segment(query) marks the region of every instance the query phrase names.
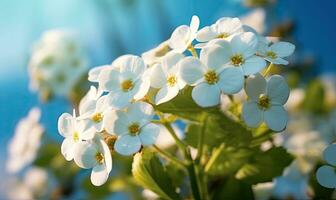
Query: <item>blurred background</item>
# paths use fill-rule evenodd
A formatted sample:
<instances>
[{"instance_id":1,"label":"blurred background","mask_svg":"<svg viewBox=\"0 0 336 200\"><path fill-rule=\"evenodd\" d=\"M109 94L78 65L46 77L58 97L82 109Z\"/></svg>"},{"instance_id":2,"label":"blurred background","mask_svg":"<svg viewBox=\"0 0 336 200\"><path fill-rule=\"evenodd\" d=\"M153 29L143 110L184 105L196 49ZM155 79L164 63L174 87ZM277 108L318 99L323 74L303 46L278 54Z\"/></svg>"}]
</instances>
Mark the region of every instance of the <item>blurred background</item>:
<instances>
[{"instance_id":1,"label":"blurred background","mask_svg":"<svg viewBox=\"0 0 336 200\"><path fill-rule=\"evenodd\" d=\"M6 177L5 162L7 155L7 148L9 140L13 135L18 120L27 115L30 109L35 106L40 107L42 111L41 122L46 130L47 136L56 141L61 141L61 137L57 133L57 120L60 114L67 111L71 111L72 106L65 98L56 97L47 103L41 103L39 95L29 88L29 77L27 68L34 44L39 40L44 32L51 29L66 29L76 32L84 48L89 68L110 63L117 57L123 54L134 54L138 55L154 47L169 38L175 27L184 24L189 24L192 15L198 15L201 21L201 27L212 24L219 18L224 16L245 18L245 22L267 35L280 36L293 43L298 47L292 59L299 64L287 67L291 68L304 65L301 70L307 69L307 73L303 73L302 80L309 80L317 76L324 77L335 84L336 62L334 50L336 45L335 35L336 31L336 14L334 10L336 2L331 0L322 1L308 0L303 1L283 0L274 1L262 0L138 0L59 0L55 1L39 0L30 1L18 0L0 0L0 120L0 177ZM243 17L257 10L257 14Z\"/></svg>"}]
</instances>

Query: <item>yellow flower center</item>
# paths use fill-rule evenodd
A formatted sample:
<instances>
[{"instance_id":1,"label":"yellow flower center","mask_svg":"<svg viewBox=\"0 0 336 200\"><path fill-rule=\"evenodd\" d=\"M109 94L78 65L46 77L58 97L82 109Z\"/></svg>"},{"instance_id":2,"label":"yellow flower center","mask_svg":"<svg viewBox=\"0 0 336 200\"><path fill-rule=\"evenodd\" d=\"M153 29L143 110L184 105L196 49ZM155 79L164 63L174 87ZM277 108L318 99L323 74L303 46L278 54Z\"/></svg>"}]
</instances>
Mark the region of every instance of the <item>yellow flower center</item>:
<instances>
[{"instance_id":1,"label":"yellow flower center","mask_svg":"<svg viewBox=\"0 0 336 200\"><path fill-rule=\"evenodd\" d=\"M75 142L79 141L79 136L77 131L76 130L73 134L73 139Z\"/></svg>"},{"instance_id":2,"label":"yellow flower center","mask_svg":"<svg viewBox=\"0 0 336 200\"><path fill-rule=\"evenodd\" d=\"M55 59L51 56L46 57L44 60L43 58L42 64L45 65L49 65L53 64L54 60Z\"/></svg>"},{"instance_id":3,"label":"yellow flower center","mask_svg":"<svg viewBox=\"0 0 336 200\"><path fill-rule=\"evenodd\" d=\"M218 82L219 78L217 74L214 70L210 70L204 74L204 78L207 83L211 85L212 85Z\"/></svg>"},{"instance_id":4,"label":"yellow flower center","mask_svg":"<svg viewBox=\"0 0 336 200\"><path fill-rule=\"evenodd\" d=\"M95 156L95 158L98 164L103 164L104 160L104 156L101 152L97 152Z\"/></svg>"},{"instance_id":5,"label":"yellow flower center","mask_svg":"<svg viewBox=\"0 0 336 200\"><path fill-rule=\"evenodd\" d=\"M259 96L258 104L261 108L266 109L268 109L270 106L270 101L269 99L266 95L262 94Z\"/></svg>"},{"instance_id":6,"label":"yellow flower center","mask_svg":"<svg viewBox=\"0 0 336 200\"><path fill-rule=\"evenodd\" d=\"M134 85L134 84L132 80L124 80L121 84L121 89L125 92L127 92L133 89Z\"/></svg>"},{"instance_id":7,"label":"yellow flower center","mask_svg":"<svg viewBox=\"0 0 336 200\"><path fill-rule=\"evenodd\" d=\"M101 122L103 118L103 114L101 113L96 113L91 117L92 121L95 121L93 122L97 123Z\"/></svg>"},{"instance_id":8,"label":"yellow flower center","mask_svg":"<svg viewBox=\"0 0 336 200\"><path fill-rule=\"evenodd\" d=\"M244 59L242 55L240 54L235 54L237 55L233 55L230 60L231 60L231 63L236 66L239 66L243 64L244 63Z\"/></svg>"},{"instance_id":9,"label":"yellow flower center","mask_svg":"<svg viewBox=\"0 0 336 200\"><path fill-rule=\"evenodd\" d=\"M217 38L220 38L224 39L230 36L230 34L228 33L222 33L218 35Z\"/></svg>"},{"instance_id":10,"label":"yellow flower center","mask_svg":"<svg viewBox=\"0 0 336 200\"><path fill-rule=\"evenodd\" d=\"M272 51L268 51L267 53L266 51L266 56L271 58L272 59L276 59L277 58L277 54L276 53Z\"/></svg>"},{"instance_id":11,"label":"yellow flower center","mask_svg":"<svg viewBox=\"0 0 336 200\"><path fill-rule=\"evenodd\" d=\"M139 133L140 129L140 125L137 123L132 123L128 128L129 133L132 135L137 135Z\"/></svg>"},{"instance_id":12,"label":"yellow flower center","mask_svg":"<svg viewBox=\"0 0 336 200\"><path fill-rule=\"evenodd\" d=\"M172 75L167 78L167 82L168 86L173 87L177 82L177 77L173 75Z\"/></svg>"},{"instance_id":13,"label":"yellow flower center","mask_svg":"<svg viewBox=\"0 0 336 200\"><path fill-rule=\"evenodd\" d=\"M169 46L170 45L164 45L156 51L155 54L156 57L162 57L163 56L171 50Z\"/></svg>"}]
</instances>

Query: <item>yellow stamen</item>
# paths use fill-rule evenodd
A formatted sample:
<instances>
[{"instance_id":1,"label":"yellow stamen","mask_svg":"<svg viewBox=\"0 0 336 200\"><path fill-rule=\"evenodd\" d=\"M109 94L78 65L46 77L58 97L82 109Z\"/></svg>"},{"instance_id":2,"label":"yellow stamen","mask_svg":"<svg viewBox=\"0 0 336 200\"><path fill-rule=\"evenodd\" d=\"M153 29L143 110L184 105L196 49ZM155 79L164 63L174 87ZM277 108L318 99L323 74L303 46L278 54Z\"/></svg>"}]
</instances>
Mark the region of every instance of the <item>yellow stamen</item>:
<instances>
[{"instance_id":1,"label":"yellow stamen","mask_svg":"<svg viewBox=\"0 0 336 200\"><path fill-rule=\"evenodd\" d=\"M103 164L104 160L104 156L101 152L97 152L95 156L95 158L98 164Z\"/></svg>"},{"instance_id":2,"label":"yellow stamen","mask_svg":"<svg viewBox=\"0 0 336 200\"><path fill-rule=\"evenodd\" d=\"M217 38L220 38L224 39L230 36L230 34L228 33L222 33L218 35Z\"/></svg>"},{"instance_id":3,"label":"yellow stamen","mask_svg":"<svg viewBox=\"0 0 336 200\"><path fill-rule=\"evenodd\" d=\"M79 136L77 131L73 133L73 139L75 142L79 141Z\"/></svg>"},{"instance_id":4,"label":"yellow stamen","mask_svg":"<svg viewBox=\"0 0 336 200\"><path fill-rule=\"evenodd\" d=\"M93 122L98 123L102 121L103 120L103 116L102 113L96 113L91 117L92 121L95 121Z\"/></svg>"},{"instance_id":5,"label":"yellow stamen","mask_svg":"<svg viewBox=\"0 0 336 200\"><path fill-rule=\"evenodd\" d=\"M262 94L259 96L258 104L261 108L266 109L268 109L270 106L270 101L269 99L266 95Z\"/></svg>"},{"instance_id":6,"label":"yellow stamen","mask_svg":"<svg viewBox=\"0 0 336 200\"><path fill-rule=\"evenodd\" d=\"M272 59L276 59L277 58L277 54L276 53L272 51L268 51L267 53L266 51L266 56L271 58Z\"/></svg>"},{"instance_id":7,"label":"yellow stamen","mask_svg":"<svg viewBox=\"0 0 336 200\"><path fill-rule=\"evenodd\" d=\"M233 56L232 55L231 60L230 58L232 64L236 66L239 66L243 64L244 63L244 59L242 55L241 54L237 54Z\"/></svg>"},{"instance_id":8,"label":"yellow stamen","mask_svg":"<svg viewBox=\"0 0 336 200\"><path fill-rule=\"evenodd\" d=\"M177 84L177 80L176 76L172 75L167 78L167 82L168 86L172 87L175 86L176 82Z\"/></svg>"},{"instance_id":9,"label":"yellow stamen","mask_svg":"<svg viewBox=\"0 0 336 200\"><path fill-rule=\"evenodd\" d=\"M140 129L140 125L137 123L132 123L128 128L130 134L133 135L137 135L139 133Z\"/></svg>"},{"instance_id":10,"label":"yellow stamen","mask_svg":"<svg viewBox=\"0 0 336 200\"><path fill-rule=\"evenodd\" d=\"M216 72L212 70L210 70L204 74L204 78L207 83L211 85L212 85L218 82L219 78Z\"/></svg>"},{"instance_id":11,"label":"yellow stamen","mask_svg":"<svg viewBox=\"0 0 336 200\"><path fill-rule=\"evenodd\" d=\"M134 85L134 84L132 80L124 80L121 84L121 89L125 92L127 92L133 89Z\"/></svg>"}]
</instances>

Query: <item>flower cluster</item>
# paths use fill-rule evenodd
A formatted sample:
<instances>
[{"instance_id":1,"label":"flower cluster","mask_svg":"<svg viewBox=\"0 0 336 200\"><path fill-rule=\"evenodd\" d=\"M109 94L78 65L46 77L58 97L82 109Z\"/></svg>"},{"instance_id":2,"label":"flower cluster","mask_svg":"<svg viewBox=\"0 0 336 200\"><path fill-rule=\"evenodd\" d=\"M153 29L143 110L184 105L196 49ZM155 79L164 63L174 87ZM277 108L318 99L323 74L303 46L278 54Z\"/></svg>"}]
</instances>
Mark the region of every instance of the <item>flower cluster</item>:
<instances>
[{"instance_id":1,"label":"flower cluster","mask_svg":"<svg viewBox=\"0 0 336 200\"><path fill-rule=\"evenodd\" d=\"M60 96L68 95L76 83L87 69L87 59L83 51L82 45L80 43L75 34L69 31L61 30L52 30L45 32L40 40L33 49L29 64L30 86L31 90L35 91L39 91L40 95L44 100L49 98L53 95Z\"/></svg>"},{"instance_id":2,"label":"flower cluster","mask_svg":"<svg viewBox=\"0 0 336 200\"><path fill-rule=\"evenodd\" d=\"M100 66L93 69L89 72L89 80L95 84L81 101L78 110L78 115L75 110L72 115L68 113L63 114L59 119L58 126L60 134L65 138L62 145L62 153L67 160L74 160L79 167L86 168L92 168L91 180L94 185L102 185L107 179L112 168L111 150L123 155L131 155L140 151L142 147L154 144L160 132L160 127L153 120L155 116L154 107L172 101L185 87L192 88L191 97L199 107L211 107L219 105L221 95L232 95L241 91L244 87L249 99L243 109L243 118L248 126L255 127L264 121L273 131L282 131L287 125L287 114L283 107L288 98L289 89L284 79L278 75L271 76L267 81L260 73L270 62L270 67L274 64L286 65L288 63L284 58L292 54L295 47L290 42L272 42L241 22L238 18L221 18L215 24L199 29L199 20L197 16L193 16L190 25L183 25L176 28L169 39L154 49L144 53L142 57L131 55L125 55L118 58L109 65ZM148 91L155 91L153 103L148 100Z\"/></svg>"}]
</instances>

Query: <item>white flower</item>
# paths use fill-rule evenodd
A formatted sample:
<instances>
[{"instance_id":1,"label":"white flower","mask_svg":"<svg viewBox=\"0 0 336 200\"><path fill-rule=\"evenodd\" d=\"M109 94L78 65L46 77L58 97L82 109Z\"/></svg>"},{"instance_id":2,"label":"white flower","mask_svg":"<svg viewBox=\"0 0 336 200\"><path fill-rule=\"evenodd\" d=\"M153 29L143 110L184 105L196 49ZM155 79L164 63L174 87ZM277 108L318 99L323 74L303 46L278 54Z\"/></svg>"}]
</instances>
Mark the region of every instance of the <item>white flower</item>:
<instances>
[{"instance_id":1,"label":"white flower","mask_svg":"<svg viewBox=\"0 0 336 200\"><path fill-rule=\"evenodd\" d=\"M118 136L114 146L115 150L119 153L123 155L130 155L139 151L142 145L146 146L154 144L158 135L160 130L159 126L150 122L153 117L153 109L151 105L143 102L137 102L129 106L126 111L116 111L116 115L112 114L109 116L107 116L109 124L106 125L106 129L108 133L115 134Z\"/></svg>"},{"instance_id":2,"label":"white flower","mask_svg":"<svg viewBox=\"0 0 336 200\"><path fill-rule=\"evenodd\" d=\"M277 64L287 65L288 63L288 61L283 58L289 56L294 52L295 48L296 47L292 44L288 42L275 42L269 46L267 45L264 46L264 48L261 48L258 53L262 56L268 61L272 63Z\"/></svg>"},{"instance_id":3,"label":"white flower","mask_svg":"<svg viewBox=\"0 0 336 200\"><path fill-rule=\"evenodd\" d=\"M336 153L336 144L332 144L326 148L323 153L323 156L325 160L329 165L325 165L319 168L316 173L316 177L318 182L323 186L329 188L336 188L336 173L335 171L336 161L335 157Z\"/></svg>"},{"instance_id":4,"label":"white flower","mask_svg":"<svg viewBox=\"0 0 336 200\"><path fill-rule=\"evenodd\" d=\"M81 101L79 107L79 114L80 114L78 118L86 123L87 127L94 127L97 132L101 132L103 129L104 121L104 117L105 113L109 111L110 107L108 105L106 101L106 96L99 97L100 93L99 95L97 89L93 86L92 85L90 89L84 98Z\"/></svg>"},{"instance_id":5,"label":"white flower","mask_svg":"<svg viewBox=\"0 0 336 200\"><path fill-rule=\"evenodd\" d=\"M65 137L61 147L61 152L65 158L65 159L69 161L73 159L76 147L76 145L79 142L83 140L91 140L94 136L96 132L97 131L93 128L89 128L86 122L82 120L78 120L75 115L75 110L72 116L68 113L64 113L59 117L58 124L58 130L61 136Z\"/></svg>"},{"instance_id":6,"label":"white flower","mask_svg":"<svg viewBox=\"0 0 336 200\"><path fill-rule=\"evenodd\" d=\"M237 18L235 18L223 17L216 21L216 23L210 26L207 26L199 30L196 37L197 41L202 42L207 42L213 39L218 38L226 39L233 35L237 33L242 33L243 29L241 21Z\"/></svg>"},{"instance_id":7,"label":"white flower","mask_svg":"<svg viewBox=\"0 0 336 200\"><path fill-rule=\"evenodd\" d=\"M176 28L172 34L170 39L169 40L169 46L174 50L180 53L182 53L189 48L193 41L196 37L198 28L199 28L199 24L200 22L198 17L197 16L193 16L191 20L190 26L184 25L182 25Z\"/></svg>"},{"instance_id":8,"label":"white flower","mask_svg":"<svg viewBox=\"0 0 336 200\"><path fill-rule=\"evenodd\" d=\"M163 42L156 47L142 54L142 56L141 56L146 64L146 65L151 66L156 63L159 63L162 57L163 57L172 50L169 46L169 40L167 40Z\"/></svg>"},{"instance_id":9,"label":"white flower","mask_svg":"<svg viewBox=\"0 0 336 200\"><path fill-rule=\"evenodd\" d=\"M264 9L260 8L259 9L255 9L252 11L241 17L241 20L243 24L253 28L257 33L263 33L265 30L265 22L266 14Z\"/></svg>"},{"instance_id":10,"label":"white flower","mask_svg":"<svg viewBox=\"0 0 336 200\"><path fill-rule=\"evenodd\" d=\"M134 100L138 100L142 98L146 95L148 91L150 86L150 82L149 77L147 74L146 67L143 61L140 57L131 55L127 55L119 58L117 62L112 63L113 68L106 71L104 71L104 75L100 76L99 85L104 91L108 91L109 93L106 98L107 104L114 108L119 109L125 108L127 106Z\"/></svg>"},{"instance_id":11,"label":"white flower","mask_svg":"<svg viewBox=\"0 0 336 200\"><path fill-rule=\"evenodd\" d=\"M286 104L285 105L286 109L290 112L294 112L298 110L299 110L299 106L300 106L303 100L305 95L305 91L304 90L300 88L295 88L297 89L292 89L290 93L289 98Z\"/></svg>"},{"instance_id":12,"label":"white flower","mask_svg":"<svg viewBox=\"0 0 336 200\"><path fill-rule=\"evenodd\" d=\"M112 158L111 153L107 145L104 141L100 136L96 135L93 140L87 141L82 141L77 144L74 156L74 160L79 167L87 169L91 169L92 167L91 180L92 184L96 186L100 186L104 184L107 180L112 169Z\"/></svg>"},{"instance_id":13,"label":"white flower","mask_svg":"<svg viewBox=\"0 0 336 200\"><path fill-rule=\"evenodd\" d=\"M286 102L288 98L289 94L289 88L284 78L278 75L272 75L267 82L260 74L256 74L255 77L248 78L246 85L246 92L250 100L244 104L242 114L244 120L247 125L253 127L257 127L264 120L269 128L275 131L279 131L283 130L286 126L288 118L287 113L283 106Z\"/></svg>"},{"instance_id":14,"label":"white flower","mask_svg":"<svg viewBox=\"0 0 336 200\"><path fill-rule=\"evenodd\" d=\"M174 139L171 135L167 129L167 128L162 125L159 125L160 129L160 132L156 140L155 144L162 149L166 149L176 144ZM184 136L184 132L179 128L177 124L172 124L172 127L179 139L183 140Z\"/></svg>"},{"instance_id":15,"label":"white flower","mask_svg":"<svg viewBox=\"0 0 336 200\"><path fill-rule=\"evenodd\" d=\"M83 74L87 69L87 59L84 53L81 45L75 34L69 31L61 30L52 30L44 33L42 37L33 50L29 63L30 87L33 91L39 91L42 97L43 97L49 93L54 95L61 96L68 95L71 90Z\"/></svg>"},{"instance_id":16,"label":"white flower","mask_svg":"<svg viewBox=\"0 0 336 200\"><path fill-rule=\"evenodd\" d=\"M179 53L171 52L164 56L159 64L152 66L151 71L151 86L154 88L160 88L155 98L155 104L160 104L168 101L174 98L179 92L179 90L184 89L185 83L180 77L180 72L179 68L180 68L179 62L183 57L183 55Z\"/></svg>"},{"instance_id":17,"label":"white flower","mask_svg":"<svg viewBox=\"0 0 336 200\"><path fill-rule=\"evenodd\" d=\"M31 167L25 174L24 179L24 183L30 190L36 196L42 196L46 193L49 188L48 187L48 173L45 169L37 167Z\"/></svg>"},{"instance_id":18,"label":"white flower","mask_svg":"<svg viewBox=\"0 0 336 200\"><path fill-rule=\"evenodd\" d=\"M8 159L6 165L7 170L12 173L16 173L26 166L30 164L35 159L36 155L41 143L41 137L44 131L43 126L39 122L41 114L40 109L35 107L30 110L28 116L20 120L16 128L14 136L11 140L8 147Z\"/></svg>"},{"instance_id":19,"label":"white flower","mask_svg":"<svg viewBox=\"0 0 336 200\"><path fill-rule=\"evenodd\" d=\"M227 49L222 46L215 44L208 47L202 49L200 55L200 60L196 58L192 57L188 57L182 60L180 64L180 76L188 85L195 86L192 91L192 97L197 104L203 107L208 107L217 105L220 101L220 97L221 91L227 94L233 94L238 92L242 89L244 81L244 75L240 69L236 67L226 67L227 63L229 63L229 58Z\"/></svg>"}]
</instances>

